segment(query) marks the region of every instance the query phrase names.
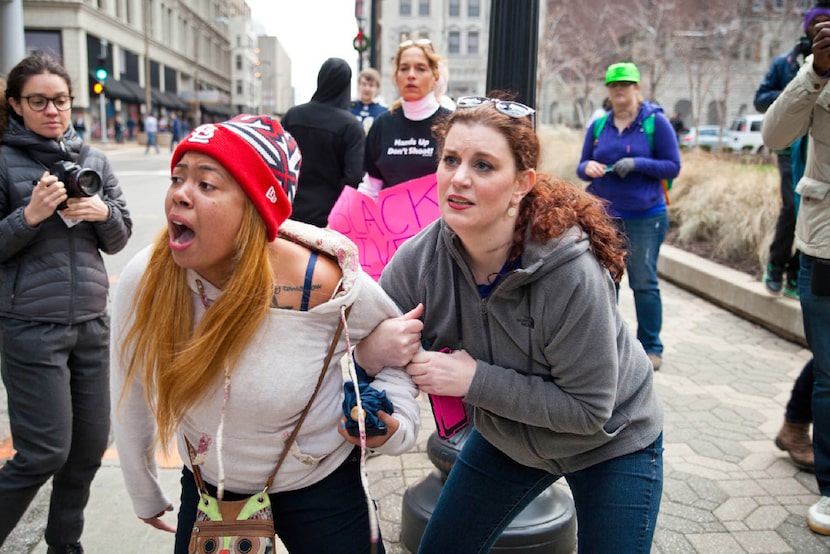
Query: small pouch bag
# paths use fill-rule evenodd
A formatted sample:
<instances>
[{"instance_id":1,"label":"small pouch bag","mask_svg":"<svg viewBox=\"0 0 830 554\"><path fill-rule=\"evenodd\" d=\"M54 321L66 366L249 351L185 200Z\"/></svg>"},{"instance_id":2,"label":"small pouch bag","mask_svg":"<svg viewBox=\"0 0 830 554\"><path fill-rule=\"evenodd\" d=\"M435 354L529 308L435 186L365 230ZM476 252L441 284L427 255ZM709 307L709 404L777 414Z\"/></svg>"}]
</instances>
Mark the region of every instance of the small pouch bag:
<instances>
[{"instance_id":1,"label":"small pouch bag","mask_svg":"<svg viewBox=\"0 0 830 554\"><path fill-rule=\"evenodd\" d=\"M235 501L221 501L203 492L197 507L196 519L191 536L188 552L194 554L215 554L221 552L227 552L233 554L272 554L275 550L275 536L273 516L269 497L266 492L260 492L246 499Z\"/></svg>"}]
</instances>

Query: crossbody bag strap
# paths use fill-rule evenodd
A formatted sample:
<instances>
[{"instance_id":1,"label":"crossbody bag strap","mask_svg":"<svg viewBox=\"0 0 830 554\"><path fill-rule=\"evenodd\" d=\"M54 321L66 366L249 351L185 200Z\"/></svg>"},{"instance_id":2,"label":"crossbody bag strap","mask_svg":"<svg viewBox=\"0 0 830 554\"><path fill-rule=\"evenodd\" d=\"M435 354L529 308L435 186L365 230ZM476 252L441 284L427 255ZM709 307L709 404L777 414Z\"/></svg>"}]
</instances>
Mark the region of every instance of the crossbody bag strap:
<instances>
[{"instance_id":1,"label":"crossbody bag strap","mask_svg":"<svg viewBox=\"0 0 830 554\"><path fill-rule=\"evenodd\" d=\"M304 421L320 389L326 373L343 330L345 322L348 318L352 306L350 305L345 311L339 321L325 359L314 390L297 423L293 431L287 440L275 467L269 476L264 490L267 491L272 485L278 471L285 459L291 447L299 432L300 428Z\"/></svg>"},{"instance_id":2,"label":"crossbody bag strap","mask_svg":"<svg viewBox=\"0 0 830 554\"><path fill-rule=\"evenodd\" d=\"M184 438L186 446L191 463L192 472L198 489L202 494L208 494L198 465L195 461L197 454L191 443L185 435Z\"/></svg>"}]
</instances>

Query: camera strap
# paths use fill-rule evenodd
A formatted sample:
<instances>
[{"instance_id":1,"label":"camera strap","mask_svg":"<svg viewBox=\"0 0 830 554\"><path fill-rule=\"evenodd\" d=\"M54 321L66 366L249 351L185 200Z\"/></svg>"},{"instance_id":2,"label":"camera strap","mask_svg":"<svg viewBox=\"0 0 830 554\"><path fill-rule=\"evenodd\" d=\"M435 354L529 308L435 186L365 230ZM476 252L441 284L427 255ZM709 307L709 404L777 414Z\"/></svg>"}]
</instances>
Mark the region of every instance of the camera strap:
<instances>
[{"instance_id":1,"label":"camera strap","mask_svg":"<svg viewBox=\"0 0 830 554\"><path fill-rule=\"evenodd\" d=\"M77 163L82 167L85 165L84 163L90 148L88 144L83 144L80 150L78 159Z\"/></svg>"}]
</instances>

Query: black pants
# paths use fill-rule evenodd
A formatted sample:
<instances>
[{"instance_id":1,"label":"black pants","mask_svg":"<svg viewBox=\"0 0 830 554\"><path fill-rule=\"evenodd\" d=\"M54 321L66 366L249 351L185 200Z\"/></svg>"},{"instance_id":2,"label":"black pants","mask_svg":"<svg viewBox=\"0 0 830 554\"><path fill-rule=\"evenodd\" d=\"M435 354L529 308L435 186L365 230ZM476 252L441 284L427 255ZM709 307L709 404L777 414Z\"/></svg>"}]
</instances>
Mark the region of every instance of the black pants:
<instances>
[{"instance_id":1,"label":"black pants","mask_svg":"<svg viewBox=\"0 0 830 554\"><path fill-rule=\"evenodd\" d=\"M109 437L109 319L104 317L74 325L61 325L0 318L0 355L2 359L2 378L7 392L10 427L16 454L0 470L0 545L12 531L41 487L50 477L54 481L45 535L46 541L51 547L80 540L84 522L83 511L88 501L91 482L100 465Z\"/></svg>"},{"instance_id":2,"label":"black pants","mask_svg":"<svg viewBox=\"0 0 830 554\"><path fill-rule=\"evenodd\" d=\"M782 205L776 223L774 236L769 248L769 262L776 271L785 272L790 279L796 280L799 266L798 251L793 251L796 217L793 184L793 177L791 157L789 154L777 154L780 177L780 190Z\"/></svg>"},{"instance_id":3,"label":"black pants","mask_svg":"<svg viewBox=\"0 0 830 554\"><path fill-rule=\"evenodd\" d=\"M364 492L360 482L358 450L354 450L344 463L330 475L319 482L299 490L270 494L275 524L275 532L291 554L357 554L370 552L370 539L368 509ZM185 466L182 473L181 507L179 512L174 554L187 554L189 540L194 523L199 495L192 472ZM238 494L227 491L223 494L225 500L241 500L251 494ZM209 495L216 495L216 487L206 482ZM377 554L384 554L383 539L379 539ZM279 472L276 478L279 482Z\"/></svg>"}]
</instances>

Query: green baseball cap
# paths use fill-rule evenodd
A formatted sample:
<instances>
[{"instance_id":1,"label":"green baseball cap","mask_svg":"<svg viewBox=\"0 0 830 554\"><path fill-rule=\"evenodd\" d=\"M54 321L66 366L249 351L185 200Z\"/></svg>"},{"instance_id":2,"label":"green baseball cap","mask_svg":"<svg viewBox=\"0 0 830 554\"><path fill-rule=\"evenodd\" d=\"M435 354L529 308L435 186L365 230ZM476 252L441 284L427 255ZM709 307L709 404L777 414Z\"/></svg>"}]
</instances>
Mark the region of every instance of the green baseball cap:
<instances>
[{"instance_id":1,"label":"green baseball cap","mask_svg":"<svg viewBox=\"0 0 830 554\"><path fill-rule=\"evenodd\" d=\"M630 62L621 62L610 65L607 70L605 80L605 84L607 85L614 82L627 82L640 83L640 73L636 65Z\"/></svg>"}]
</instances>

